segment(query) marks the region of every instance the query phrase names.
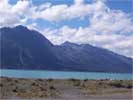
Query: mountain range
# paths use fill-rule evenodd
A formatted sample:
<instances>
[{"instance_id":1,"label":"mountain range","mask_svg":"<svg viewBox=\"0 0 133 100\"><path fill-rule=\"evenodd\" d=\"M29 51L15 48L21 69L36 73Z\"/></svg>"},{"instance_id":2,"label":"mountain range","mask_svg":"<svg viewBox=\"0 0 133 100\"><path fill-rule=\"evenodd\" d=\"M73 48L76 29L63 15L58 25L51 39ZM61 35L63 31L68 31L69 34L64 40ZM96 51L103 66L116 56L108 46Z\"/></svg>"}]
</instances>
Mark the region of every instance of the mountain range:
<instances>
[{"instance_id":1,"label":"mountain range","mask_svg":"<svg viewBox=\"0 0 133 100\"><path fill-rule=\"evenodd\" d=\"M23 26L19 25L20 26L12 27L14 28L6 27L0 28L0 32L1 60L1 68L6 69L26 69L47 70L51 70L72 71L82 71L97 72L101 72L122 73L131 73L132 71L132 59L128 57L120 55L109 50L102 48L93 46L89 44L78 44L67 42L64 43L60 45L54 45L46 38L40 33L34 30L31 30Z\"/></svg>"}]
</instances>

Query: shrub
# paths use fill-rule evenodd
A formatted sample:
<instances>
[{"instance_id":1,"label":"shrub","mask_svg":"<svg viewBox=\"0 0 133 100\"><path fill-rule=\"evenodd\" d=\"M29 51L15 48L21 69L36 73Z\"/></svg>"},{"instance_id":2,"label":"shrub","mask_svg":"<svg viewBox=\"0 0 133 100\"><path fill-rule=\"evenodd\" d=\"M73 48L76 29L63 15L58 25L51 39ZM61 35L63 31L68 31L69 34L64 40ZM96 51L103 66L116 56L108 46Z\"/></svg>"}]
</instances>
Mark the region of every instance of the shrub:
<instances>
[{"instance_id":1,"label":"shrub","mask_svg":"<svg viewBox=\"0 0 133 100\"><path fill-rule=\"evenodd\" d=\"M55 87L53 86L48 87L51 89L49 90L55 90Z\"/></svg>"},{"instance_id":2,"label":"shrub","mask_svg":"<svg viewBox=\"0 0 133 100\"><path fill-rule=\"evenodd\" d=\"M53 79L49 79L46 81L51 82L53 81Z\"/></svg>"}]
</instances>

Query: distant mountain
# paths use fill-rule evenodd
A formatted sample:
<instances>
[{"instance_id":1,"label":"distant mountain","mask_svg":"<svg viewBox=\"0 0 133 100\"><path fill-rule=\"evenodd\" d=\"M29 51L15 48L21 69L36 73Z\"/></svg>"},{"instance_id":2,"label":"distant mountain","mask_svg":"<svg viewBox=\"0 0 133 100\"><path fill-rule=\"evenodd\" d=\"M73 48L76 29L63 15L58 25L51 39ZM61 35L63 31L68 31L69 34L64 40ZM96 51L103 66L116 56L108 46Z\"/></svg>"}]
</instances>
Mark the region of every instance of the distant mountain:
<instances>
[{"instance_id":1,"label":"distant mountain","mask_svg":"<svg viewBox=\"0 0 133 100\"><path fill-rule=\"evenodd\" d=\"M38 32L33 30L30 30L23 26L16 26L18 27L10 28L6 28L8 27L2 28L0 29L1 53L1 68L18 69L36 69L51 70L55 70L80 71L101 72L108 72L131 73L132 71L132 59L112 52L106 49L95 47L91 45L87 44L82 44L80 45L68 42L66 42L58 46L54 45L47 39Z\"/></svg>"},{"instance_id":2,"label":"distant mountain","mask_svg":"<svg viewBox=\"0 0 133 100\"><path fill-rule=\"evenodd\" d=\"M58 51L60 51L56 53L58 59L62 62L63 65L61 66L67 66L71 69L79 70L82 71L87 70L87 71L104 72L131 72L132 70L132 65L131 58L128 58L124 56L120 55L119 55L108 50L92 46L88 44L82 44L80 45L72 43L66 42L60 46L58 46Z\"/></svg>"}]
</instances>

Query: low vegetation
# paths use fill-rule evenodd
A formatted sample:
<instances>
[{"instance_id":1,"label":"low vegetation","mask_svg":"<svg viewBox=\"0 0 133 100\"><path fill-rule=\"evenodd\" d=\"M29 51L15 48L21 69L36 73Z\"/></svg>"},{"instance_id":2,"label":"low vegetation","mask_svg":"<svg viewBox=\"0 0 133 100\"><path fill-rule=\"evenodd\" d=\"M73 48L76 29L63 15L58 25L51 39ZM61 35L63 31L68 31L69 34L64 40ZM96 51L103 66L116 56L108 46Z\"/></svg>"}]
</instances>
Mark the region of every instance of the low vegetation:
<instances>
[{"instance_id":1,"label":"low vegetation","mask_svg":"<svg viewBox=\"0 0 133 100\"><path fill-rule=\"evenodd\" d=\"M133 85L133 80L107 80L109 79L103 80L90 80L84 79L86 80L79 80L71 79L69 80L73 85L74 86L81 89L83 93L87 95L89 94L90 95L99 94L103 94L118 93L132 93Z\"/></svg>"},{"instance_id":2,"label":"low vegetation","mask_svg":"<svg viewBox=\"0 0 133 100\"><path fill-rule=\"evenodd\" d=\"M53 81L52 79L48 80L50 79L46 80L38 79L22 79L6 78L1 78L0 85L1 93L0 98L2 98L6 99L6 97L10 97L12 96L14 98L19 98L17 97L24 98L41 98L54 97L58 96L59 91L58 93L57 89L53 86L52 80Z\"/></svg>"},{"instance_id":3,"label":"low vegetation","mask_svg":"<svg viewBox=\"0 0 133 100\"><path fill-rule=\"evenodd\" d=\"M133 89L133 80L87 80L89 79L81 80L74 79L64 80L44 79L29 79L17 78L13 78L1 77L0 80L0 99L6 99L10 98L10 97L14 99L17 98L25 99L38 98L59 97L63 94L61 92L63 88L65 91L65 87L61 86L61 88L59 88L60 86L58 85L63 85L69 87L70 85L70 89L73 88L77 88L84 96L96 95L100 94L101 95L110 94L123 93L121 94L126 93L131 94Z\"/></svg>"},{"instance_id":4,"label":"low vegetation","mask_svg":"<svg viewBox=\"0 0 133 100\"><path fill-rule=\"evenodd\" d=\"M113 80L115 81L111 81L109 84L109 85L119 88L129 88L129 89L133 88L133 81L131 80Z\"/></svg>"}]
</instances>

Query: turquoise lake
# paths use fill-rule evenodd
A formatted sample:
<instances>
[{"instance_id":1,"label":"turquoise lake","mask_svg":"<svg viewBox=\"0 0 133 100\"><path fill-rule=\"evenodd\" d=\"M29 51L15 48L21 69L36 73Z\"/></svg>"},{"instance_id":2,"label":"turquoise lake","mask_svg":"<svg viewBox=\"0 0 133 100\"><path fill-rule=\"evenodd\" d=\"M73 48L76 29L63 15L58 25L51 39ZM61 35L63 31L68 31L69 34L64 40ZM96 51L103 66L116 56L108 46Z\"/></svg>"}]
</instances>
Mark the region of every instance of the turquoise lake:
<instances>
[{"instance_id":1,"label":"turquoise lake","mask_svg":"<svg viewBox=\"0 0 133 100\"><path fill-rule=\"evenodd\" d=\"M0 76L10 77L21 78L39 78L46 79L50 78L57 79L68 79L72 78L77 79L111 79L124 80L128 80L133 79L133 72L132 74L130 73L110 73L94 72L76 72L60 71L48 71L40 70L42 71L38 70L16 70L4 69L0 69Z\"/></svg>"}]
</instances>

